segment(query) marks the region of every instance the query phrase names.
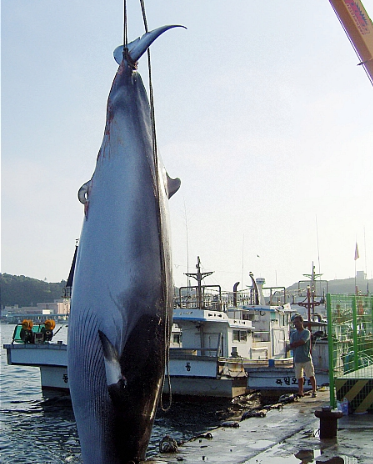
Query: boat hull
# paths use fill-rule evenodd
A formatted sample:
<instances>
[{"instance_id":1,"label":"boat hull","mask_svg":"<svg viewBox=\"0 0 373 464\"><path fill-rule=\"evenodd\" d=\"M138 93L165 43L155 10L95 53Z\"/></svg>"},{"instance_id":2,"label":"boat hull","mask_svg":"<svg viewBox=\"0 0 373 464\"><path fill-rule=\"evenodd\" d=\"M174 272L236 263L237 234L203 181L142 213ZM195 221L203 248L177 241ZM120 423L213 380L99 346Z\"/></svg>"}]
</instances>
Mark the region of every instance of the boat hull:
<instances>
[{"instance_id":1,"label":"boat hull","mask_svg":"<svg viewBox=\"0 0 373 464\"><path fill-rule=\"evenodd\" d=\"M247 393L247 377L218 379L214 378L175 376L171 376L172 396L193 397L225 398L233 398ZM165 385L164 392L165 395L169 394L168 387Z\"/></svg>"},{"instance_id":2,"label":"boat hull","mask_svg":"<svg viewBox=\"0 0 373 464\"><path fill-rule=\"evenodd\" d=\"M171 350L170 357L170 371L172 394L176 396L214 397L219 398L232 398L244 394L250 390L260 390L264 392L293 392L297 390L297 380L291 363L287 366L276 360L271 367L268 361L261 360L261 364L240 360L182 354L181 350ZM41 376L41 386L44 391L52 390L59 390L66 393L70 391L67 372L67 344L26 345L8 344L3 347L7 349L8 357L8 364L40 367ZM329 383L329 375L328 370L315 368L318 386ZM167 381L163 392L168 395L169 391ZM305 390L312 389L306 378Z\"/></svg>"},{"instance_id":3,"label":"boat hull","mask_svg":"<svg viewBox=\"0 0 373 464\"><path fill-rule=\"evenodd\" d=\"M280 390L286 392L296 392L298 389L298 382L293 367L260 367L258 368L252 367L246 369L248 376L248 389L253 390L276 391ZM327 371L321 371L315 370L316 381L318 386L324 385L329 383L329 376ZM306 391L312 389L311 383L307 377L305 380L304 388Z\"/></svg>"}]
</instances>

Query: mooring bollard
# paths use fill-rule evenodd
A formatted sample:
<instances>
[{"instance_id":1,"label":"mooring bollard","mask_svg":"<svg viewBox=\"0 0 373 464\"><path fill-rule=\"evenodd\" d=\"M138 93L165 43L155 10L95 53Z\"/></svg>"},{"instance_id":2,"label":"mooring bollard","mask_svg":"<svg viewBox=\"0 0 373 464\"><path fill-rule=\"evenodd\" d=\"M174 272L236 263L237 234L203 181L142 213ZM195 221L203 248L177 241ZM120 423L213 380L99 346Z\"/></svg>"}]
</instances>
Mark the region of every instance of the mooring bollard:
<instances>
[{"instance_id":1,"label":"mooring bollard","mask_svg":"<svg viewBox=\"0 0 373 464\"><path fill-rule=\"evenodd\" d=\"M322 410L316 410L314 414L320 419L320 439L324 439L335 438L337 435L337 420L343 416L343 412L339 411L332 411L331 407L323 407Z\"/></svg>"}]
</instances>

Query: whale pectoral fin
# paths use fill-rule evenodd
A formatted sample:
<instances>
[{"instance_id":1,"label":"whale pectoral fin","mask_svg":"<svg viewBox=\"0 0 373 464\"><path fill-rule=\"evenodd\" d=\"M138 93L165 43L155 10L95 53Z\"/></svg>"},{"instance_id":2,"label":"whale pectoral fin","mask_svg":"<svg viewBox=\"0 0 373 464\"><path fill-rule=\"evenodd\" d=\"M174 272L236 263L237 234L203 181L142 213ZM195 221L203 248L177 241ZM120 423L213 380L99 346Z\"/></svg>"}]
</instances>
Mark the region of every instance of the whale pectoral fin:
<instances>
[{"instance_id":1,"label":"whale pectoral fin","mask_svg":"<svg viewBox=\"0 0 373 464\"><path fill-rule=\"evenodd\" d=\"M169 177L168 173L167 176L167 186L168 198L170 198L179 190L181 183L180 179L178 178L173 179Z\"/></svg>"},{"instance_id":2,"label":"whale pectoral fin","mask_svg":"<svg viewBox=\"0 0 373 464\"><path fill-rule=\"evenodd\" d=\"M114 388L124 388L126 385L126 379L122 373L118 355L117 351L105 334L99 330L99 336L103 347L105 368L106 374L107 384L109 388L109 392Z\"/></svg>"},{"instance_id":3,"label":"whale pectoral fin","mask_svg":"<svg viewBox=\"0 0 373 464\"><path fill-rule=\"evenodd\" d=\"M81 203L85 205L88 201L88 197L89 189L91 184L91 180L82 185L78 191L78 198Z\"/></svg>"},{"instance_id":4,"label":"whale pectoral fin","mask_svg":"<svg viewBox=\"0 0 373 464\"><path fill-rule=\"evenodd\" d=\"M91 187L91 180L82 185L78 192L78 198L80 202L84 205L84 212L87 219L88 217L89 195L90 185Z\"/></svg>"}]
</instances>

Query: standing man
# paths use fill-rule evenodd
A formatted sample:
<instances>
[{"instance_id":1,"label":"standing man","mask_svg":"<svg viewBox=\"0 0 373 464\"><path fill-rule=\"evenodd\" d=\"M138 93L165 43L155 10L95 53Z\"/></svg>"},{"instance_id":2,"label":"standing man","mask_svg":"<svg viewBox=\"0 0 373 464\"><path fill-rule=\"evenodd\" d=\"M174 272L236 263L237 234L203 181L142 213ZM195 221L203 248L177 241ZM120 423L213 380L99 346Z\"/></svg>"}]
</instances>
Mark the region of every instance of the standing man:
<instances>
[{"instance_id":1,"label":"standing man","mask_svg":"<svg viewBox=\"0 0 373 464\"><path fill-rule=\"evenodd\" d=\"M296 315L293 319L293 323L296 330L292 331L290 335L290 344L287 348L293 350L295 373L296 377L298 380L298 395L302 397L304 394L304 382L303 371L310 380L312 387L312 397L316 397L316 382L313 364L310 349L310 331L304 328L302 315Z\"/></svg>"}]
</instances>

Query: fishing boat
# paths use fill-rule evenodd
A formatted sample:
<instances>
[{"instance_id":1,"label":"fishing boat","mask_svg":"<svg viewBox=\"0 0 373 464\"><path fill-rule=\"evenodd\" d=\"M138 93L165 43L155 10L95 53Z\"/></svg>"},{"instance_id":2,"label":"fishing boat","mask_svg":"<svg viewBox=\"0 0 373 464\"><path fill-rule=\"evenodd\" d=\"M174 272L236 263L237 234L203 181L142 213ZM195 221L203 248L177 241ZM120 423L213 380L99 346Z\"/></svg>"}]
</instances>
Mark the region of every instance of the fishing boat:
<instances>
[{"instance_id":1,"label":"fishing boat","mask_svg":"<svg viewBox=\"0 0 373 464\"><path fill-rule=\"evenodd\" d=\"M63 325L56 330L51 340L46 341L43 335L44 322L41 324L35 324L31 327L32 335L30 342L26 342L21 335L22 324L17 324L14 330L11 343L2 345L7 352L7 362L9 365L37 367L40 369L42 391L46 393L56 391L68 393L69 389L67 371L67 325Z\"/></svg>"},{"instance_id":2,"label":"fishing boat","mask_svg":"<svg viewBox=\"0 0 373 464\"><path fill-rule=\"evenodd\" d=\"M252 366L263 367L269 366L268 356L271 352L271 342L258 342L254 336L255 330L252 320L230 317L229 311L222 311L203 304L202 308L175 308L169 360L169 371L173 395L217 397L233 397L246 393L248 387L248 371ZM4 345L8 356L8 364L40 367L42 390L57 390L68 393L69 388L67 370L67 344L62 340L57 340L58 335L51 341L44 341L41 335L42 324L34 326L35 335L34 343L24 343L19 334L21 326L17 325L14 332L12 343ZM168 385L166 381L165 394L169 393ZM266 308L261 307L262 315ZM277 356L276 363L282 359ZM292 366L289 359L288 366Z\"/></svg>"},{"instance_id":3,"label":"fishing boat","mask_svg":"<svg viewBox=\"0 0 373 464\"><path fill-rule=\"evenodd\" d=\"M203 279L212 273L202 273L198 257L197 272L187 275L197 281L195 286L181 287L175 302L168 368L170 382L165 381L164 393L169 393L169 382L174 395L187 396L226 397L230 398L243 394L252 389L279 390L294 390L296 383L294 376L292 357L286 351L292 312L290 304L285 302L285 288L268 288L269 298L264 297L264 279L251 277L253 285L246 291L238 291L238 281L233 287L233 291L224 293L219 285L203 285ZM68 392L69 388L67 368L67 337L59 341L55 335L52 340L46 341L40 336L42 325L32 327L35 334L33 343L24 343L20 336L20 325L15 328L12 343L3 346L7 351L9 364L40 367L41 385L43 390L59 390Z\"/></svg>"},{"instance_id":4,"label":"fishing boat","mask_svg":"<svg viewBox=\"0 0 373 464\"><path fill-rule=\"evenodd\" d=\"M170 351L170 369L173 394L183 394L187 391L195 395L218 396L237 396L252 388L257 389L267 385L251 385L253 369L267 369L271 366L276 369L280 366L289 370L293 367L292 357L286 351L292 312L290 304L278 300L278 288L269 288L269 301L265 301L263 291L264 279L259 278L255 280L251 272L252 286L248 291L238 291L239 281L234 285L232 292L223 293L219 285L203 285L203 279L213 273L209 272L201 272L199 257L196 264L197 272L186 274L196 280L196 286L180 287L177 302L178 307L174 309L174 327L180 328L182 339L181 348L172 347Z\"/></svg>"}]
</instances>

